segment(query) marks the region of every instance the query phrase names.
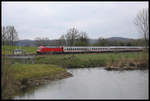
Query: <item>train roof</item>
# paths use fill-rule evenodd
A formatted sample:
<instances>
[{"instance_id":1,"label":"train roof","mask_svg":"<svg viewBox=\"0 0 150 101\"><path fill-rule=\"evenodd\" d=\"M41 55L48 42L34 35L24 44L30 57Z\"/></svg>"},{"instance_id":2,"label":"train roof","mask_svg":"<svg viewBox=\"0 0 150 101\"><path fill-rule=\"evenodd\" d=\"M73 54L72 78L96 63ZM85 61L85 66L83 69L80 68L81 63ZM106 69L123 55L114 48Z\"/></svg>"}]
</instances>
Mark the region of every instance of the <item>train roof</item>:
<instances>
[{"instance_id":1,"label":"train roof","mask_svg":"<svg viewBox=\"0 0 150 101\"><path fill-rule=\"evenodd\" d=\"M60 47L67 48L143 48L145 47L139 46L93 46L95 47L91 46L41 46L38 48L62 48Z\"/></svg>"},{"instance_id":2,"label":"train roof","mask_svg":"<svg viewBox=\"0 0 150 101\"><path fill-rule=\"evenodd\" d=\"M95 47L91 46L84 46L86 47L82 46L63 46L63 48L143 48L145 47L137 46L93 46Z\"/></svg>"},{"instance_id":3,"label":"train roof","mask_svg":"<svg viewBox=\"0 0 150 101\"><path fill-rule=\"evenodd\" d=\"M60 48L62 46L41 46L38 48Z\"/></svg>"}]
</instances>

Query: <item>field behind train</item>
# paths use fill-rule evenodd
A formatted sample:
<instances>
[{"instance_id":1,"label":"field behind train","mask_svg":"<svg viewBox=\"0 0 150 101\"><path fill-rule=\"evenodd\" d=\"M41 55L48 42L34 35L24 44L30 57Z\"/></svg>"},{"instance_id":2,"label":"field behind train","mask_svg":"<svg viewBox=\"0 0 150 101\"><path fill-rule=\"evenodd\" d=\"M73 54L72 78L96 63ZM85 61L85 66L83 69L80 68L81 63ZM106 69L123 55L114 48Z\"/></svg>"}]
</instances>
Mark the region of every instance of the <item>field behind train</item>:
<instances>
[{"instance_id":1,"label":"field behind train","mask_svg":"<svg viewBox=\"0 0 150 101\"><path fill-rule=\"evenodd\" d=\"M11 51L15 49L23 49L27 55L28 54L36 53L37 47L23 46L10 46L4 45L6 46L2 46L2 52L1 50L2 54L11 54Z\"/></svg>"}]
</instances>

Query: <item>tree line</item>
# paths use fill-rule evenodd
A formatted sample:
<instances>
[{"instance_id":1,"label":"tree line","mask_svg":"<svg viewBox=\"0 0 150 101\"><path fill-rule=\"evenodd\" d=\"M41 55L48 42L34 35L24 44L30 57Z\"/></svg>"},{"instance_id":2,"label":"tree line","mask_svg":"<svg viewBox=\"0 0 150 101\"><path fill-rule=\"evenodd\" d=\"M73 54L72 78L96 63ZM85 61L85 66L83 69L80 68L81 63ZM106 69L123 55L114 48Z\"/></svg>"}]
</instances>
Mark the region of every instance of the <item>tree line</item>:
<instances>
[{"instance_id":1,"label":"tree line","mask_svg":"<svg viewBox=\"0 0 150 101\"><path fill-rule=\"evenodd\" d=\"M145 44L144 43L144 39L140 38L142 39L132 39L124 41L125 40L111 40L104 38L100 38L99 37L98 42L95 43L90 46L144 46Z\"/></svg>"}]
</instances>

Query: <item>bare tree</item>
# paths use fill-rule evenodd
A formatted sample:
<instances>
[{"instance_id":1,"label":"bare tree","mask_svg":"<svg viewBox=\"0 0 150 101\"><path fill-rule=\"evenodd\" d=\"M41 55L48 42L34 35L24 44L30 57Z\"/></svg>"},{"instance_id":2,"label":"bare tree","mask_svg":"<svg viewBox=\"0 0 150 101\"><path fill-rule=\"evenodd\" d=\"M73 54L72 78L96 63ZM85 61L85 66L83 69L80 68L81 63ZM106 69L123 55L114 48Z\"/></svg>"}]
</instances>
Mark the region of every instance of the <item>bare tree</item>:
<instances>
[{"instance_id":1,"label":"bare tree","mask_svg":"<svg viewBox=\"0 0 150 101\"><path fill-rule=\"evenodd\" d=\"M17 32L14 26L8 26L4 27L3 25L2 30L2 41L3 45L9 45L14 46L14 42L18 40L19 39L18 36Z\"/></svg>"},{"instance_id":2,"label":"bare tree","mask_svg":"<svg viewBox=\"0 0 150 101\"><path fill-rule=\"evenodd\" d=\"M75 41L78 39L79 35L79 31L75 28L70 28L65 36L67 41L67 45L71 46L75 45Z\"/></svg>"},{"instance_id":3,"label":"bare tree","mask_svg":"<svg viewBox=\"0 0 150 101\"><path fill-rule=\"evenodd\" d=\"M148 9L144 9L140 11L139 12L136 17L134 21L136 22L134 22L137 27L138 31L142 34L144 35L145 44L146 48L147 48L149 41L149 16L148 18L149 14Z\"/></svg>"},{"instance_id":4,"label":"bare tree","mask_svg":"<svg viewBox=\"0 0 150 101\"><path fill-rule=\"evenodd\" d=\"M6 26L6 27L4 26L2 27L2 33L1 34L2 34L2 38L1 39L2 39L2 45L4 46L4 45L9 45L12 48L13 47L15 42L17 41L19 38L18 38L18 35L17 32L14 26ZM11 50L9 52L11 53ZM5 50L5 49L2 49ZM4 47L3 47L4 48Z\"/></svg>"},{"instance_id":5,"label":"bare tree","mask_svg":"<svg viewBox=\"0 0 150 101\"><path fill-rule=\"evenodd\" d=\"M70 46L87 46L88 44L88 37L86 32L80 32L75 28L70 28L67 33L67 34L62 35L59 39L59 45L60 45L67 46L65 45Z\"/></svg>"},{"instance_id":6,"label":"bare tree","mask_svg":"<svg viewBox=\"0 0 150 101\"><path fill-rule=\"evenodd\" d=\"M76 43L75 45L80 46L87 46L88 44L88 37L86 32L80 32Z\"/></svg>"},{"instance_id":7,"label":"bare tree","mask_svg":"<svg viewBox=\"0 0 150 101\"><path fill-rule=\"evenodd\" d=\"M88 41L88 37L86 32L80 32L80 36L79 39L84 42L87 42Z\"/></svg>"}]
</instances>

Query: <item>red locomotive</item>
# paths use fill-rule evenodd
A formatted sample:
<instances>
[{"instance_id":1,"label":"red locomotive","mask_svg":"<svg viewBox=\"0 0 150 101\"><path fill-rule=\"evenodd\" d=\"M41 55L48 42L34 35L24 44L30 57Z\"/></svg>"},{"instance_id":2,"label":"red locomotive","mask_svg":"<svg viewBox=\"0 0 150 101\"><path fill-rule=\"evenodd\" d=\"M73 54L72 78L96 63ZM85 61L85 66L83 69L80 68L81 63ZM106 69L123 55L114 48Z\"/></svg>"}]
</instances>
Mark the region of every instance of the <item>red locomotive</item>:
<instances>
[{"instance_id":1,"label":"red locomotive","mask_svg":"<svg viewBox=\"0 0 150 101\"><path fill-rule=\"evenodd\" d=\"M46 54L51 53L62 53L63 51L62 47L60 46L40 46L39 48L38 46L37 54L41 54L46 53L44 54L48 53Z\"/></svg>"}]
</instances>

